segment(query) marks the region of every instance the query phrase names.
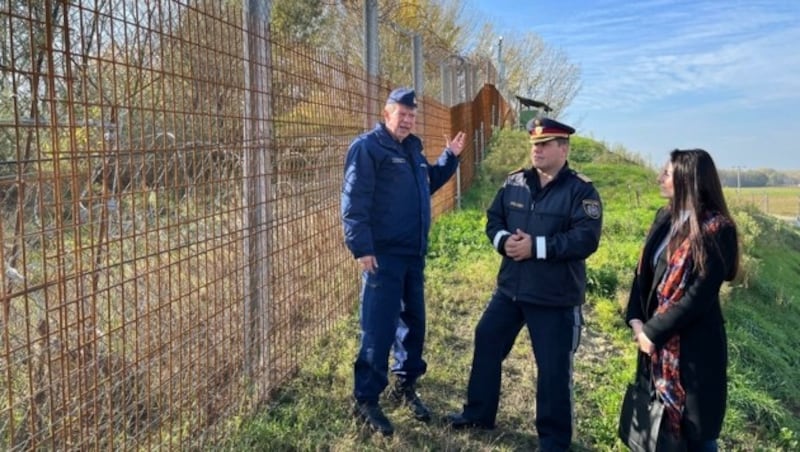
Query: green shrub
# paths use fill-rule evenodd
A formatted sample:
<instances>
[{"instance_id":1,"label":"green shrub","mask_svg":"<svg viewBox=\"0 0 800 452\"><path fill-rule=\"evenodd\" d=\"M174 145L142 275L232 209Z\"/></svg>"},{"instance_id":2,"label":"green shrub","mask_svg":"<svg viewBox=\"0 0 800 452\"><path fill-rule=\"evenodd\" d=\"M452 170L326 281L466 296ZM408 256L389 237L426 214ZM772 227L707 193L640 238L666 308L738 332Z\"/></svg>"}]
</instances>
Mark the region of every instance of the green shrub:
<instances>
[{"instance_id":1,"label":"green shrub","mask_svg":"<svg viewBox=\"0 0 800 452\"><path fill-rule=\"evenodd\" d=\"M579 136L575 136L570 139L570 148L569 161L575 163L584 163L591 162L605 153L608 152L604 144L589 138Z\"/></svg>"},{"instance_id":2,"label":"green shrub","mask_svg":"<svg viewBox=\"0 0 800 452\"><path fill-rule=\"evenodd\" d=\"M429 237L428 259L445 258L452 261L479 252L483 252L490 248L484 232L485 228L485 215L482 211L473 209L459 211L440 217L432 226Z\"/></svg>"},{"instance_id":3,"label":"green shrub","mask_svg":"<svg viewBox=\"0 0 800 452\"><path fill-rule=\"evenodd\" d=\"M530 159L529 155L530 147L526 133L522 131L510 131L498 135L492 140L491 150L480 164L480 171L478 177L480 181L490 187L499 188L506 178L509 172L522 167L530 166Z\"/></svg>"},{"instance_id":4,"label":"green shrub","mask_svg":"<svg viewBox=\"0 0 800 452\"><path fill-rule=\"evenodd\" d=\"M587 292L596 296L607 298L612 298L615 294L619 283L617 270L607 265L602 267L587 267Z\"/></svg>"}]
</instances>

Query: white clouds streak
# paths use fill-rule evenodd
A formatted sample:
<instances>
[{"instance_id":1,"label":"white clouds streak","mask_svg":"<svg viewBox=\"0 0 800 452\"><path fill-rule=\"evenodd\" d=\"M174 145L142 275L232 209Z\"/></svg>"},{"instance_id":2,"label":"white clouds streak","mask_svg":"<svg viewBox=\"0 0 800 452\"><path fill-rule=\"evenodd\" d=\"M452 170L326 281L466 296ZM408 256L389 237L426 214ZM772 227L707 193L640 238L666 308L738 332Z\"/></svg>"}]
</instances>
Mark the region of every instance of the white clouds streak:
<instances>
[{"instance_id":1,"label":"white clouds streak","mask_svg":"<svg viewBox=\"0 0 800 452\"><path fill-rule=\"evenodd\" d=\"M796 49L800 36L800 0L641 0L565 0L521 4L511 0L483 0L486 9L504 16L506 22L516 30L537 32L551 46L562 49L570 60L581 66L582 89L565 113L566 119L581 132L659 160L665 157L667 150L677 147L702 147L712 151L720 167L740 165L781 169L800 169L798 109L800 102L800 53Z\"/></svg>"},{"instance_id":2,"label":"white clouds streak","mask_svg":"<svg viewBox=\"0 0 800 452\"><path fill-rule=\"evenodd\" d=\"M584 89L575 100L574 107L580 110L636 110L647 104L682 94L699 92L743 105L800 98L800 57L794 48L800 40L800 7L781 1L750 2L746 4L688 1L680 3L659 0L632 4L622 0L598 3L590 10L583 10L573 16L569 22L542 28L542 34L558 34L560 45L570 49L570 58L581 63L584 76Z\"/></svg>"}]
</instances>

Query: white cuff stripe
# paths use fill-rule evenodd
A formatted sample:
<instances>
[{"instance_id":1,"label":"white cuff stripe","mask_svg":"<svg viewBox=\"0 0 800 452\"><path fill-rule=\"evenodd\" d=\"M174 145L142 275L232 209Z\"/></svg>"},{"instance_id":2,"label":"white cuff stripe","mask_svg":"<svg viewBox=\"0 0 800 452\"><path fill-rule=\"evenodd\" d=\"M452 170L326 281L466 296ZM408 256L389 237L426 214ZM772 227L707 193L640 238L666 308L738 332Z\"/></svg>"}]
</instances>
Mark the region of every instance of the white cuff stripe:
<instances>
[{"instance_id":1,"label":"white cuff stripe","mask_svg":"<svg viewBox=\"0 0 800 452\"><path fill-rule=\"evenodd\" d=\"M511 235L511 233L507 231L503 230L500 230L495 236L493 240L493 245L495 249L499 250L499 245L500 241L504 236Z\"/></svg>"},{"instance_id":2,"label":"white cuff stripe","mask_svg":"<svg viewBox=\"0 0 800 452\"><path fill-rule=\"evenodd\" d=\"M546 242L544 236L536 236L536 259L546 259Z\"/></svg>"}]
</instances>

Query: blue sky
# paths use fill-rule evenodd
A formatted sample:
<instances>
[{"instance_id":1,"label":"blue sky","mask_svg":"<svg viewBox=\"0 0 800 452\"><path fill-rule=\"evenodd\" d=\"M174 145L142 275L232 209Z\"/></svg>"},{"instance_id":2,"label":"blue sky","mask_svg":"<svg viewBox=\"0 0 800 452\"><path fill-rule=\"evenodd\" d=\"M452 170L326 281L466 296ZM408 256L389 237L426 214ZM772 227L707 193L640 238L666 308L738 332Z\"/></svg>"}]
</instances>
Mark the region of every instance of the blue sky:
<instances>
[{"instance_id":1,"label":"blue sky","mask_svg":"<svg viewBox=\"0 0 800 452\"><path fill-rule=\"evenodd\" d=\"M541 36L549 46L562 50L581 70L581 92L560 118L578 128L578 133L604 141L610 145L620 144L658 165L665 161L670 149L700 147L709 151L720 168L730 169L739 166L748 168L800 169L800 1L794 0L678 0L568 0L552 1L470 0L472 11L493 24L498 34L507 35L531 31Z\"/></svg>"}]
</instances>

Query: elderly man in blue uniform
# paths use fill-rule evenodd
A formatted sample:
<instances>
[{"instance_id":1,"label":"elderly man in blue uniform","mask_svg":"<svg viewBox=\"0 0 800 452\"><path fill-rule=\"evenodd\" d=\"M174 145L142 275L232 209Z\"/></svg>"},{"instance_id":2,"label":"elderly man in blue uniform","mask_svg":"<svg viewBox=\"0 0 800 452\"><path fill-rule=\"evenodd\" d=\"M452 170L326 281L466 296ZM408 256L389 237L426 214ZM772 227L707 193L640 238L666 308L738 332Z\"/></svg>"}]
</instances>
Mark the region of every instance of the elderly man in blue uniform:
<instances>
[{"instance_id":1,"label":"elderly man in blue uniform","mask_svg":"<svg viewBox=\"0 0 800 452\"><path fill-rule=\"evenodd\" d=\"M494 292L475 330L475 347L467 391L467 400L462 412L448 415L445 420L452 428L494 428L500 395L502 363L510 351L523 325L527 326L537 367L536 424L541 451L564 451L570 447L573 424L572 375L573 356L578 346L582 321L581 305L585 302L586 258L596 251L600 241L602 209L599 195L589 179L571 169L568 164L569 138L575 129L552 119L538 117L527 124L532 146L530 153L533 168L516 170L510 174L488 210L486 232L494 248L503 256Z\"/></svg>"},{"instance_id":2,"label":"elderly man in blue uniform","mask_svg":"<svg viewBox=\"0 0 800 452\"><path fill-rule=\"evenodd\" d=\"M432 414L416 393L416 380L426 372L427 365L422 356L425 334L424 278L423 274L431 216L430 196L448 181L458 167L458 158L465 145L465 135L460 131L452 140L447 139L446 147L435 164L429 164L424 153L422 140L412 133L416 121L417 107L414 90L399 88L390 93L383 110L383 123L352 141L346 157L341 205L345 242L362 269L362 293L360 314L361 334L360 348L354 366L354 417L385 436L393 434L393 427L379 405L379 396L388 385L388 355L393 349L394 361L391 371L397 376L389 398L408 406L416 419L428 423Z\"/></svg>"}]
</instances>

